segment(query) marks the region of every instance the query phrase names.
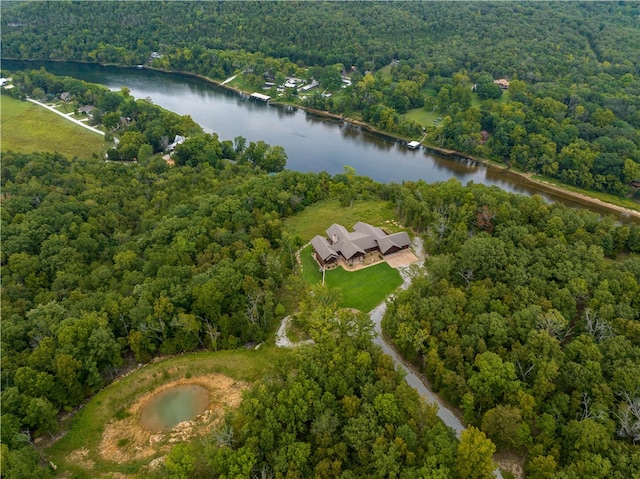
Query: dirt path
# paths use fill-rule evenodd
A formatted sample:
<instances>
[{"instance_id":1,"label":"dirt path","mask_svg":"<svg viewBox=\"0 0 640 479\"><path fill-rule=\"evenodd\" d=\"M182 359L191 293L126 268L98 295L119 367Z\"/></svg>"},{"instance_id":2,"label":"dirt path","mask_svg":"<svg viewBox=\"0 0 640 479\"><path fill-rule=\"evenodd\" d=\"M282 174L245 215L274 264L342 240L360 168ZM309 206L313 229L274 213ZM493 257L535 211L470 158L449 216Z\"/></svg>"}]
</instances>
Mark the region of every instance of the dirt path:
<instances>
[{"instance_id":1,"label":"dirt path","mask_svg":"<svg viewBox=\"0 0 640 479\"><path fill-rule=\"evenodd\" d=\"M221 85L225 85L230 82L234 80L237 76L238 75L233 75L222 82Z\"/></svg>"},{"instance_id":2,"label":"dirt path","mask_svg":"<svg viewBox=\"0 0 640 479\"><path fill-rule=\"evenodd\" d=\"M288 337L286 332L289 324L292 319L292 316L286 316L282 321L278 330L276 334L276 347L294 347L306 344L313 344L313 340L310 339L293 343Z\"/></svg>"}]
</instances>

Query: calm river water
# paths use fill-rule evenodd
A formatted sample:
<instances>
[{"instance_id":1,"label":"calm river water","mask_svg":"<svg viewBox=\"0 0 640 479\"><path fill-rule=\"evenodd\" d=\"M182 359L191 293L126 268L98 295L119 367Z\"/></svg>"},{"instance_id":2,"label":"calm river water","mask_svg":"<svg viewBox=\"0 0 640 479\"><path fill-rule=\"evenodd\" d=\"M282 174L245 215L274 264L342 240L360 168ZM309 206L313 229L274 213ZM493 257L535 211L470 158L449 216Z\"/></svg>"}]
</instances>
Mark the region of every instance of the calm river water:
<instances>
[{"instance_id":1,"label":"calm river water","mask_svg":"<svg viewBox=\"0 0 640 479\"><path fill-rule=\"evenodd\" d=\"M93 64L37 61L30 62L3 60L2 68L12 70L39 68L43 66L51 73L70 76L91 82L102 84L116 91L126 85L135 98L149 98L156 104L182 115L188 114L208 132L216 132L222 140L242 135L250 141L263 140L270 144L284 146L288 157L287 168L305 172L325 171L331 174L342 172L345 165L353 166L358 174L370 177L379 182L398 182L422 179L428 182L444 181L454 177L464 184L470 182L494 185L508 191L528 195L538 194L550 201L560 201L573 207L588 208L603 214L608 212L590 204L585 204L548 192L542 192L513 175L472 161L454 159L422 150L409 150L404 143L373 134L357 126L309 114L301 110L289 110L264 104L196 77L181 74L160 72L139 68L105 67Z\"/></svg>"}]
</instances>

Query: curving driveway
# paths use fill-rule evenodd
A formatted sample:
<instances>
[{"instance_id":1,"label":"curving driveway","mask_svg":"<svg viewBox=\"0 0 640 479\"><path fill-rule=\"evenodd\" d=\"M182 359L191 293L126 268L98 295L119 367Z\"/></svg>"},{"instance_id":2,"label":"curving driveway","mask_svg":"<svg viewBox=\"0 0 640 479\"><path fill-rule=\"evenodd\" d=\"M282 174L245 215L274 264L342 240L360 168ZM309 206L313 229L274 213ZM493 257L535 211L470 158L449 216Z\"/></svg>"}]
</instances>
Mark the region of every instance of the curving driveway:
<instances>
[{"instance_id":1,"label":"curving driveway","mask_svg":"<svg viewBox=\"0 0 640 479\"><path fill-rule=\"evenodd\" d=\"M405 379L407 383L417 391L419 395L429 402L438 405L437 415L445 424L453 429L459 438L461 433L466 428L449 408L447 408L442 402L423 382L410 365L406 364L391 345L385 341L381 329L381 321L387 308L386 300L370 312L370 317L374 325L375 333L374 342L381 347L384 353L391 357L397 367L405 373ZM411 283L412 277L410 274L409 267L398 268L403 279L402 289L406 289ZM416 237L413 242L414 250L420 261L424 259L422 239ZM501 472L497 467L493 475L498 479L503 479Z\"/></svg>"},{"instance_id":2,"label":"curving driveway","mask_svg":"<svg viewBox=\"0 0 640 479\"><path fill-rule=\"evenodd\" d=\"M98 129L88 125L81 121L75 119L66 114L61 112L50 106L38 101L31 98L27 98L27 100L33 103L43 107L81 126L96 133L100 134L104 136L105 134L104 132Z\"/></svg>"},{"instance_id":3,"label":"curving driveway","mask_svg":"<svg viewBox=\"0 0 640 479\"><path fill-rule=\"evenodd\" d=\"M460 437L461 432L466 429L454 413L444 405L442 401L429 389L410 365L405 362L390 344L385 341L381 329L381 321L387 308L386 299L370 312L370 318L374 325L375 334L374 343L381 347L384 353L391 357L396 367L404 372L406 382L417 391L420 396L430 403L436 404L438 408L437 415L444 423L455 431L457 437ZM313 341L309 340L293 344L286 335L286 330L291 317L287 316L283 319L276 336L276 346L281 347L294 347L299 345L313 343ZM403 280L402 289L408 288L412 281L411 264L406 264L398 268ZM413 248L415 255L414 263L424 261L423 244L420 238L416 237L413 242ZM504 479L500 471L497 467L493 474L498 479ZM390 295L388 299L394 296Z\"/></svg>"},{"instance_id":4,"label":"curving driveway","mask_svg":"<svg viewBox=\"0 0 640 479\"><path fill-rule=\"evenodd\" d=\"M437 416L443 420L446 425L454 429L458 437L465 428L451 410L447 409L437 396L432 393L422 381L410 366L406 365L404 361L390 345L384 340L381 330L381 321L387 307L386 302L381 304L370 312L370 317L375 327L376 335L373 341L382 348L383 352L392 358L397 367L404 371L406 382L412 387L424 398L429 402L437 404L438 408Z\"/></svg>"}]
</instances>

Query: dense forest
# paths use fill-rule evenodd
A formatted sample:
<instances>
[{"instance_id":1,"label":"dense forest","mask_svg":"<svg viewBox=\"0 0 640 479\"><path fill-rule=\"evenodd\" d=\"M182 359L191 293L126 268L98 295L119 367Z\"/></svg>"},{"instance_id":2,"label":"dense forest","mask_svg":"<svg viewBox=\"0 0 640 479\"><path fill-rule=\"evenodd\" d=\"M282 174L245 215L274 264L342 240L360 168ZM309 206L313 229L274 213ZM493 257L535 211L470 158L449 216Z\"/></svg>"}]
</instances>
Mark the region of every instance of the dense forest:
<instances>
[{"instance_id":1,"label":"dense forest","mask_svg":"<svg viewBox=\"0 0 640 479\"><path fill-rule=\"evenodd\" d=\"M431 253L426 263L428 274L417 277L410 288L391 302L382 326L405 357L415 363L443 396L463 409L465 421L480 428L501 449L526 451L526 477L603 478L635 477L640 471L640 451L635 443L640 437L640 258L640 229L599 220L591 214L501 192L449 182L441 185L414 184L403 187L396 198L400 218L424 233L426 249Z\"/></svg>"},{"instance_id":2,"label":"dense forest","mask_svg":"<svg viewBox=\"0 0 640 479\"><path fill-rule=\"evenodd\" d=\"M282 235L282 218L327 195L329 177L289 172L270 177L252 164L226 164L218 170L207 164L169 169L163 159L152 160L145 166L69 158L47 153L28 155L3 152L2 263L2 444L21 447L21 431L27 429L36 435L55 430L57 410L75 407L117 373L128 356L144 362L156 355L204 348L232 348L250 341L261 341L284 306L278 304L279 291L292 265L285 248L295 248L295 240Z\"/></svg>"},{"instance_id":3,"label":"dense forest","mask_svg":"<svg viewBox=\"0 0 640 479\"><path fill-rule=\"evenodd\" d=\"M372 325L367 315L343 311L337 315L331 292L316 287L304 310L305 321L313 324L315 345L296 352L295 358L267 381L247 394L239 410L228 416L222 431L235 431L232 437L218 434L219 441L187 451L196 459L194 469L207 467L209 477L248 477L254 471L260 471L261 477L316 478L396 477L406 479L425 477L465 477L474 467L491 472L494 468L491 455L495 447L478 429L471 430L458 442L451 431L437 418L435 408L424 403L396 370L391 360L372 344L371 337Z\"/></svg>"},{"instance_id":4,"label":"dense forest","mask_svg":"<svg viewBox=\"0 0 640 479\"><path fill-rule=\"evenodd\" d=\"M284 314L296 309L316 344L293 354L248 392L240 408L227 416L223 427L205 441L175 446L158 477L315 477L482 478L490 476L494 449L521 454L530 479L627 478L640 475L640 226L478 185L412 183L384 185L353 176L287 172L285 151L277 146L204 134L189 116L179 117L123 90L119 92L38 70L12 73L16 88L2 93L48 100L70 91L75 107L93 106L91 121L119 140L104 163L97 158L66 158L58 153L2 153L2 296L2 415L0 426L3 477L47 477L32 439L58 431L58 412L74 410L131 364L182 351L231 349L264 340ZM640 57L637 36L640 7L634 3L340 2L1 2L3 57L78 60L189 71L217 79L242 71L258 86L267 78L288 75L318 78L335 96L309 95L305 105L358 118L385 130L408 136L422 133L422 126L402 114L420 108L443 115L442 125L424 131L432 144L494 159L579 186L624 195L640 195L629 183L640 178ZM469 428L458 441L404 383L387 357L372 345L369 318L337 309L331 290L307 290L296 270L295 253L302 241L285 233L282 221L314 203L336 195L344 206L370 197L393 202L399 220L424 238L428 259L411 286L391 300L382 327L401 353L425 374L435 390L462 411ZM189 137L175 149L173 168L158 156L177 135ZM336 76L350 69L351 85L341 89ZM510 78L508 99L492 80Z\"/></svg>"},{"instance_id":5,"label":"dense forest","mask_svg":"<svg viewBox=\"0 0 640 479\"><path fill-rule=\"evenodd\" d=\"M314 76L325 89L340 92L331 99L321 96L319 91L300 101L307 106L363 120L378 128L406 137L417 137L425 127L430 144L504 162L513 167L554 178L568 184L622 196L640 197L640 188L630 186L640 179L640 86L637 33L640 9L636 3L468 2L261 2L167 2L37 3L3 2L3 56L26 59L60 59L132 65L148 63L160 69L189 71L220 80L241 71L256 88L279 75ZM438 128L403 115L415 107L438 112L443 119ZM500 101L503 92L492 81L499 78L511 79L507 101ZM339 73L352 72L352 84L342 91ZM392 63L390 73L380 69Z\"/></svg>"},{"instance_id":6,"label":"dense forest","mask_svg":"<svg viewBox=\"0 0 640 479\"><path fill-rule=\"evenodd\" d=\"M3 154L2 267L2 429L3 459L17 477L32 477L39 457L24 439L56 431L58 409L71 410L113 378L126 363L183 351L235 348L247 342L264 340L294 289L305 288L291 273L299 240L283 233L282 219L347 187L359 190L359 195L387 199L395 203L400 219L424 236L428 252L427 273L414 277L414 285L391 302L384 326L401 352L422 369L439 393L462 408L471 427L458 443L400 381L389 362L371 344L368 317L335 312L335 297L319 288L298 306L318 346L302 351L249 393L242 407L225 422L235 435L226 446L221 431L209 442L180 446L170 454L166 467L192 467L193 477L226 477L229 472L265 470L292 477L375 477L375 470L396 477L487 477L494 449L525 451L528 478L631 477L640 471L640 451L631 443L637 439L640 344L638 322L640 290L640 226L616 224L596 215L478 185L408 183L403 185L379 185L363 179L286 171L271 176L254 164L227 161L169 168L163 160L151 159L137 164L65 158L57 154Z\"/></svg>"}]
</instances>

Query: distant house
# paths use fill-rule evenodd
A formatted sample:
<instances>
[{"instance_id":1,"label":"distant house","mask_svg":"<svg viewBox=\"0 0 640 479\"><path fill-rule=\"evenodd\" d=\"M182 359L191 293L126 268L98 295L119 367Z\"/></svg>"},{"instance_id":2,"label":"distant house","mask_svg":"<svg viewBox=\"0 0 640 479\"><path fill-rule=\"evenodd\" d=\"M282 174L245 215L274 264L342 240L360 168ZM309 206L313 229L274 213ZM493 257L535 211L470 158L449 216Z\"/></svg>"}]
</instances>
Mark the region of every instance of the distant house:
<instances>
[{"instance_id":1,"label":"distant house","mask_svg":"<svg viewBox=\"0 0 640 479\"><path fill-rule=\"evenodd\" d=\"M185 142L186 138L185 137L180 135L176 135L173 142L169 146L168 144L167 150L170 151L174 151L177 146Z\"/></svg>"},{"instance_id":2,"label":"distant house","mask_svg":"<svg viewBox=\"0 0 640 479\"><path fill-rule=\"evenodd\" d=\"M497 79L499 80L494 80L494 83L498 85L501 89L509 89L509 81L505 79Z\"/></svg>"},{"instance_id":3,"label":"distant house","mask_svg":"<svg viewBox=\"0 0 640 479\"><path fill-rule=\"evenodd\" d=\"M315 257L319 264L324 267L336 264L341 258L349 265L363 263L366 255L373 252L377 252L384 256L408 248L410 244L410 238L406 232L388 234L380 228L359 221L353 226L354 232L349 232L343 225L333 224L326 231L326 238L317 234L311 241Z\"/></svg>"},{"instance_id":4,"label":"distant house","mask_svg":"<svg viewBox=\"0 0 640 479\"><path fill-rule=\"evenodd\" d=\"M96 107L92 105L85 105L83 106L78 108L78 113L82 114L86 114L89 119L92 119L93 117L92 113L91 113Z\"/></svg>"},{"instance_id":5,"label":"distant house","mask_svg":"<svg viewBox=\"0 0 640 479\"><path fill-rule=\"evenodd\" d=\"M314 78L311 83L308 84L303 86L300 89L302 93L307 92L312 89L320 85L319 84Z\"/></svg>"},{"instance_id":6,"label":"distant house","mask_svg":"<svg viewBox=\"0 0 640 479\"><path fill-rule=\"evenodd\" d=\"M60 94L60 99L63 101L67 102L71 100L71 93L69 92L64 92Z\"/></svg>"}]
</instances>

